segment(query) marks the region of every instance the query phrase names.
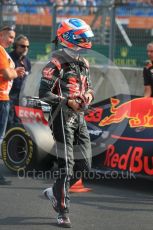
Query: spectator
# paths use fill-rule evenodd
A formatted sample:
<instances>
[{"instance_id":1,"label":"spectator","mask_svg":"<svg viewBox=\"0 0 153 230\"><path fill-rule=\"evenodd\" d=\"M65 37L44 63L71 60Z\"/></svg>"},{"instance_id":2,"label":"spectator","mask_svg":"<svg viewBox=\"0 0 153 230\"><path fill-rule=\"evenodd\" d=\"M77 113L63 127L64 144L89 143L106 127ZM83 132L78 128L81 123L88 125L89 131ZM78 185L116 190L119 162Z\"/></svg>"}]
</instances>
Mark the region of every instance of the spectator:
<instances>
[{"instance_id":1,"label":"spectator","mask_svg":"<svg viewBox=\"0 0 153 230\"><path fill-rule=\"evenodd\" d=\"M89 14L94 14L95 13L97 9L96 8L96 1L94 0L89 0L87 1L87 5L89 8Z\"/></svg>"},{"instance_id":2,"label":"spectator","mask_svg":"<svg viewBox=\"0 0 153 230\"><path fill-rule=\"evenodd\" d=\"M15 69L14 70L15 66L14 63L9 55L4 48L8 48L14 41L15 36L15 32L13 27L5 26L4 28L4 26L0 28L0 145L2 143L6 128L9 112L9 92L12 86L12 80L18 77L19 76L23 76L24 73L25 75L25 71L23 67L19 67ZM0 176L0 184L4 184L7 183L5 179L1 174Z\"/></svg>"},{"instance_id":3,"label":"spectator","mask_svg":"<svg viewBox=\"0 0 153 230\"><path fill-rule=\"evenodd\" d=\"M64 9L63 5L64 7L64 4L62 0L57 0L55 1L57 5L57 14L61 14L59 15L63 14Z\"/></svg>"},{"instance_id":4,"label":"spectator","mask_svg":"<svg viewBox=\"0 0 153 230\"><path fill-rule=\"evenodd\" d=\"M2 3L3 4L2 11L3 19L3 23L11 25L16 23L16 15L15 15L18 11L18 7L16 3L16 0L3 0Z\"/></svg>"},{"instance_id":5,"label":"spectator","mask_svg":"<svg viewBox=\"0 0 153 230\"><path fill-rule=\"evenodd\" d=\"M80 13L81 11L81 14L85 15L87 12L87 1L85 0L79 0L78 3L78 5L80 6L79 9Z\"/></svg>"},{"instance_id":6,"label":"spectator","mask_svg":"<svg viewBox=\"0 0 153 230\"><path fill-rule=\"evenodd\" d=\"M76 1L74 0L69 0L67 11L66 13L70 15L78 15L79 13L79 9L77 5L78 5Z\"/></svg>"},{"instance_id":7,"label":"spectator","mask_svg":"<svg viewBox=\"0 0 153 230\"><path fill-rule=\"evenodd\" d=\"M24 67L25 71L25 73L22 78L18 78L14 79L13 85L11 91L10 90L11 107L9 117L9 125L19 122L15 115L14 106L13 106L19 99L20 93L22 88L22 93L23 91L25 82L28 76L31 71L31 65L30 61L27 56L29 47L29 41L27 37L21 34L15 40L13 47L14 50L10 53L10 55L15 64L15 67Z\"/></svg>"},{"instance_id":8,"label":"spectator","mask_svg":"<svg viewBox=\"0 0 153 230\"><path fill-rule=\"evenodd\" d=\"M144 96L147 97L153 97L153 42L152 42L147 45L147 53L149 60L146 64L146 65L143 70L144 84Z\"/></svg>"}]
</instances>

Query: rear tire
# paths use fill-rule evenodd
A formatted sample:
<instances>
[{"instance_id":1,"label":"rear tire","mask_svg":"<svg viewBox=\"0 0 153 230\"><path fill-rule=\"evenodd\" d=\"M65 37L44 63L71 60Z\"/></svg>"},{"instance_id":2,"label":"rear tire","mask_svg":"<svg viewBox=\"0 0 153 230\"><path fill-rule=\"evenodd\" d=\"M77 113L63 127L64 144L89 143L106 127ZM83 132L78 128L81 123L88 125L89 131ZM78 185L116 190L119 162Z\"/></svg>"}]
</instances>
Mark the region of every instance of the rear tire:
<instances>
[{"instance_id":1,"label":"rear tire","mask_svg":"<svg viewBox=\"0 0 153 230\"><path fill-rule=\"evenodd\" d=\"M18 126L11 128L8 130L2 143L2 158L5 164L10 170L18 172L17 171L20 169L30 169L35 168L35 167L37 163L37 148L31 137L27 131L21 126L22 127Z\"/></svg>"}]
</instances>

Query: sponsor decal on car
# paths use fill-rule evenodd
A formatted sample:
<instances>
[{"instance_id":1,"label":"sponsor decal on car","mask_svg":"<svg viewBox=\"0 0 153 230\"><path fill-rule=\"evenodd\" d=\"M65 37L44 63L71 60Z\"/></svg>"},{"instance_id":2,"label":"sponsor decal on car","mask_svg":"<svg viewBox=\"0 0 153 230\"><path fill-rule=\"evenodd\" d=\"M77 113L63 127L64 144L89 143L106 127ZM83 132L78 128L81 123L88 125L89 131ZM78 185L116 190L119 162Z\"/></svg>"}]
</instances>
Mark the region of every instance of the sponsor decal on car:
<instances>
[{"instance_id":1,"label":"sponsor decal on car","mask_svg":"<svg viewBox=\"0 0 153 230\"><path fill-rule=\"evenodd\" d=\"M43 125L48 125L48 123L44 116L43 111L40 109L29 108L20 106L15 106L15 110L17 117L19 117L24 125L24 123L34 123L36 123L34 122L45 124Z\"/></svg>"},{"instance_id":2,"label":"sponsor decal on car","mask_svg":"<svg viewBox=\"0 0 153 230\"><path fill-rule=\"evenodd\" d=\"M96 107L91 110L89 112L85 117L85 120L88 122L92 122L96 123L101 121L102 117L103 109L104 108Z\"/></svg>"},{"instance_id":3,"label":"sponsor decal on car","mask_svg":"<svg viewBox=\"0 0 153 230\"><path fill-rule=\"evenodd\" d=\"M106 152L106 158L105 156L104 166L111 168L117 168L121 170L125 170L130 171L134 173L139 173L143 172L148 175L153 175L153 156L149 156L144 154L144 150L142 147L138 146L135 147L135 146L130 145L125 152L121 154L121 151L119 154L116 150L115 145L109 145Z\"/></svg>"},{"instance_id":4,"label":"sponsor decal on car","mask_svg":"<svg viewBox=\"0 0 153 230\"><path fill-rule=\"evenodd\" d=\"M107 116L100 121L99 126L104 126L109 125L113 123L119 123L123 121L125 119L129 119L129 123L130 127L142 127L140 126L149 127L153 127L153 98L146 98L142 97L144 98L136 98L127 102L123 103L120 106L120 100L115 98L111 98L111 110L110 108L111 115ZM143 110L142 108L143 105Z\"/></svg>"}]
</instances>

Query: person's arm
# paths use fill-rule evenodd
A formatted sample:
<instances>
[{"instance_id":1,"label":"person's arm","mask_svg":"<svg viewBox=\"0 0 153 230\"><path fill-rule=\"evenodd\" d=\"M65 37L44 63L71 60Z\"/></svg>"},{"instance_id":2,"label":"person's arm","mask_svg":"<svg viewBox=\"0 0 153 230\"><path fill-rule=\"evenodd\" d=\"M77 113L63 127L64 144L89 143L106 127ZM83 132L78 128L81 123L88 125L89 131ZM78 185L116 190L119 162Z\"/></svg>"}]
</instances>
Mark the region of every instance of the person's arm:
<instances>
[{"instance_id":1,"label":"person's arm","mask_svg":"<svg viewBox=\"0 0 153 230\"><path fill-rule=\"evenodd\" d=\"M15 69L11 68L7 67L9 68L1 69L0 72L2 74L4 79L8 80L12 80L18 77L17 73Z\"/></svg>"},{"instance_id":2,"label":"person's arm","mask_svg":"<svg viewBox=\"0 0 153 230\"><path fill-rule=\"evenodd\" d=\"M31 74L31 62L29 58L26 58L27 66L27 70L25 70L29 73L27 74Z\"/></svg>"},{"instance_id":3,"label":"person's arm","mask_svg":"<svg viewBox=\"0 0 153 230\"><path fill-rule=\"evenodd\" d=\"M53 94L53 89L57 87L57 85L59 82L60 75L60 71L51 60L44 68L42 71L42 76L39 89L39 98L45 102L51 105L60 103L65 101L66 104L67 100L67 99L64 98L54 93Z\"/></svg>"},{"instance_id":4,"label":"person's arm","mask_svg":"<svg viewBox=\"0 0 153 230\"><path fill-rule=\"evenodd\" d=\"M150 85L146 85L145 87L144 85L144 97L151 97L152 93L152 90Z\"/></svg>"},{"instance_id":5,"label":"person's arm","mask_svg":"<svg viewBox=\"0 0 153 230\"><path fill-rule=\"evenodd\" d=\"M151 97L152 93L151 81L150 70L145 67L144 67L143 71L144 85L144 97Z\"/></svg>"},{"instance_id":6,"label":"person's arm","mask_svg":"<svg viewBox=\"0 0 153 230\"><path fill-rule=\"evenodd\" d=\"M15 70L17 74L18 77L23 77L24 76L26 72L25 73L25 68L23 67L18 67L16 68L15 69Z\"/></svg>"},{"instance_id":7,"label":"person's arm","mask_svg":"<svg viewBox=\"0 0 153 230\"><path fill-rule=\"evenodd\" d=\"M20 77L24 76L25 72L25 71L24 67L17 67L16 69L10 68L1 69L0 72L3 76L4 79L8 80L12 80L18 77Z\"/></svg>"},{"instance_id":8,"label":"person's arm","mask_svg":"<svg viewBox=\"0 0 153 230\"><path fill-rule=\"evenodd\" d=\"M87 87L86 91L85 96L88 102L89 105L94 99L94 91L92 86L92 82L91 81L89 67L87 70Z\"/></svg>"},{"instance_id":9,"label":"person's arm","mask_svg":"<svg viewBox=\"0 0 153 230\"><path fill-rule=\"evenodd\" d=\"M80 111L80 107L78 103L74 100L69 99L65 98L53 93L53 89L59 84L60 72L60 71L59 67L55 66L55 64L50 61L45 67L42 72L42 76L40 85L39 90L39 98L43 101L51 105L60 104L60 106L66 105L70 107L76 112Z\"/></svg>"},{"instance_id":10,"label":"person's arm","mask_svg":"<svg viewBox=\"0 0 153 230\"><path fill-rule=\"evenodd\" d=\"M12 68L10 68L10 63L6 52L2 46L0 46L0 73L3 77L4 79L8 80L12 80L17 77L17 72Z\"/></svg>"}]
</instances>

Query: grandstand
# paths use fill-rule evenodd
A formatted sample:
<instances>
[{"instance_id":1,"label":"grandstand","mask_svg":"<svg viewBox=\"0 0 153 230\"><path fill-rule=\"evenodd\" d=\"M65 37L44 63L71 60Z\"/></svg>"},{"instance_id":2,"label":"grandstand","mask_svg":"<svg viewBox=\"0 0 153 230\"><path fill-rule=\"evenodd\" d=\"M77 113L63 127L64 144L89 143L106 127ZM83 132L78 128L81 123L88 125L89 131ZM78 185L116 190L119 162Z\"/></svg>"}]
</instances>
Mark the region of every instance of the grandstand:
<instances>
[{"instance_id":1,"label":"grandstand","mask_svg":"<svg viewBox=\"0 0 153 230\"><path fill-rule=\"evenodd\" d=\"M55 3L59 4L60 6L58 9L58 14L63 15L67 14L76 15L76 14L83 15L87 15L91 13L95 13L97 11L97 7L98 7L106 2L105 0L55 0L57 1L49 0L16 0L16 4L18 5L19 11L21 13L28 13L33 14L40 13L44 14L46 13L50 14L51 12L48 8L48 6L52 6L54 2ZM132 16L130 15L137 16L141 16L152 17L153 15L153 8L147 7L151 5L152 5L151 1L129 1L126 9L125 6L118 7L116 12L118 16ZM85 9L81 9L78 5L83 6L87 8ZM68 4L68 8L63 7L67 4ZM143 11L142 7L146 7L145 11L144 9ZM77 7L73 7L71 6L76 6ZM94 9L91 8L94 7Z\"/></svg>"}]
</instances>

